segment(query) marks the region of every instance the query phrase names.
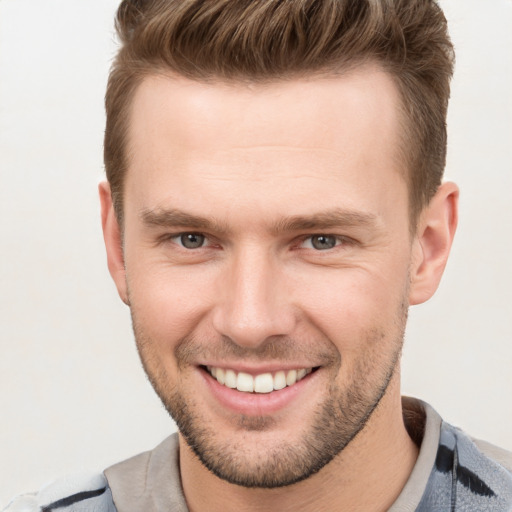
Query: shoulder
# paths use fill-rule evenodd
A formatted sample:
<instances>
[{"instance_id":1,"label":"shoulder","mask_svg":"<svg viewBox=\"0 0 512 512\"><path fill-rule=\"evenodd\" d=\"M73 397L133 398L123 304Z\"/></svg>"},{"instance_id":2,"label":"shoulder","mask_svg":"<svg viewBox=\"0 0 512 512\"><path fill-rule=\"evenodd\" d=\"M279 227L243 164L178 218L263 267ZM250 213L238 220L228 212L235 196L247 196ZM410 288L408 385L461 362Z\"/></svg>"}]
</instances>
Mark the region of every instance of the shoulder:
<instances>
[{"instance_id":1,"label":"shoulder","mask_svg":"<svg viewBox=\"0 0 512 512\"><path fill-rule=\"evenodd\" d=\"M444 510L460 511L499 512L512 511L512 453L484 441L475 440L460 429L445 422L431 406L418 400L407 398L404 402L404 419L409 432L420 448L418 459L410 478L392 510L415 510L419 512L428 512ZM404 508L413 503L415 508Z\"/></svg>"},{"instance_id":2,"label":"shoulder","mask_svg":"<svg viewBox=\"0 0 512 512\"><path fill-rule=\"evenodd\" d=\"M136 512L152 510L172 510L177 512L188 511L186 504L181 483L179 464L179 444L177 435L173 434L151 451L143 453L110 467L105 470L105 475L108 481L116 506L124 512Z\"/></svg>"},{"instance_id":3,"label":"shoulder","mask_svg":"<svg viewBox=\"0 0 512 512\"><path fill-rule=\"evenodd\" d=\"M471 437L470 439L478 449L483 455L499 464L511 473L512 473L512 452L509 451L496 446L488 442L482 440L476 439Z\"/></svg>"},{"instance_id":4,"label":"shoulder","mask_svg":"<svg viewBox=\"0 0 512 512\"><path fill-rule=\"evenodd\" d=\"M71 475L48 484L38 492L21 495L14 498L2 512L52 512L56 509L60 512L83 512L87 511L104 512L116 512L108 483L104 475L100 474L79 474Z\"/></svg>"},{"instance_id":5,"label":"shoulder","mask_svg":"<svg viewBox=\"0 0 512 512\"><path fill-rule=\"evenodd\" d=\"M476 439L466 433L459 428L451 425L443 421L441 431L439 449L437 455L436 464L443 465L443 456L454 457L459 464L465 462L467 467L482 475L486 475L491 479L500 476L508 489L512 491L512 453L504 449L494 445L486 441Z\"/></svg>"},{"instance_id":6,"label":"shoulder","mask_svg":"<svg viewBox=\"0 0 512 512\"><path fill-rule=\"evenodd\" d=\"M439 499L439 495L443 495L446 503L456 503L455 510L474 510L495 512L512 510L512 473L511 468L512 454L487 442L474 440L460 429L443 422L440 434L440 439L433 472L430 480L432 492L428 499Z\"/></svg>"}]
</instances>

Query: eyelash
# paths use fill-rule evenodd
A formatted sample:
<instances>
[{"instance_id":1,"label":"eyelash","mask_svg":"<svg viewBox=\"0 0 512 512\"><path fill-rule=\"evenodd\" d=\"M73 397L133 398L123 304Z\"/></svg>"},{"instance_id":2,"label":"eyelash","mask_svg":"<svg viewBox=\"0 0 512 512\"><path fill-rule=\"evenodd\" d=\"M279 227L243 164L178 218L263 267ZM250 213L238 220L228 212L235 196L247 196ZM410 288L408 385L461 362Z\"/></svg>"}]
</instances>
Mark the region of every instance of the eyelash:
<instances>
[{"instance_id":1,"label":"eyelash","mask_svg":"<svg viewBox=\"0 0 512 512\"><path fill-rule=\"evenodd\" d=\"M341 245L345 245L348 243L348 239L345 237L324 233L316 233L318 234L313 234L306 237L302 238L301 247L302 248L312 249L318 252L328 251L340 246ZM335 245L331 247L326 247L322 249L314 246L315 244L314 240L315 238L319 239L323 238L328 239L333 239ZM309 240L309 247L304 247L304 246Z\"/></svg>"},{"instance_id":2,"label":"eyelash","mask_svg":"<svg viewBox=\"0 0 512 512\"><path fill-rule=\"evenodd\" d=\"M327 252L344 245L353 245L357 242L345 236L341 236L328 233L315 233L310 235L301 237L298 244L297 249L304 249L313 250L316 252ZM202 233L190 231L191 232L184 232L168 234L161 238L165 241L170 241L174 243L184 250L191 251L198 249L210 247L213 245L213 238ZM195 236L204 238L200 246L191 248L183 246L182 237L186 236ZM323 237L327 239L335 239L335 245L332 247L328 247L323 249L315 248L313 240L315 237L319 238ZM304 244L309 241L309 247L304 247Z\"/></svg>"},{"instance_id":3,"label":"eyelash","mask_svg":"<svg viewBox=\"0 0 512 512\"><path fill-rule=\"evenodd\" d=\"M182 248L186 250L191 250L203 248L213 245L211 243L211 237L199 232L195 232L191 231L192 232L182 232L174 234L168 234L163 237L164 241L170 241L174 243ZM203 243L199 247L195 248L191 248L185 247L180 239L185 236L194 236L203 238Z\"/></svg>"}]
</instances>

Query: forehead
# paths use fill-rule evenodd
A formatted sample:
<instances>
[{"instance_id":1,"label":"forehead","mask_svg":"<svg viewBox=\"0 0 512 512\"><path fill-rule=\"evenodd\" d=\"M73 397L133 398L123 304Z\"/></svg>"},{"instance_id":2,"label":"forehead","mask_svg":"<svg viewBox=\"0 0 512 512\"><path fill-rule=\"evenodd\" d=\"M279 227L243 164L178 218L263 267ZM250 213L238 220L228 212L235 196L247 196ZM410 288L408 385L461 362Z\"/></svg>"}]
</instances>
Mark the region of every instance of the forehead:
<instances>
[{"instance_id":1,"label":"forehead","mask_svg":"<svg viewBox=\"0 0 512 512\"><path fill-rule=\"evenodd\" d=\"M186 192L193 185L199 193L210 193L219 198L231 194L231 202L282 203L285 195L288 201L293 188L295 202L300 203L308 192L315 191L323 195L335 188L348 199L363 194L373 181L386 196L385 186L396 187L397 178L401 176L399 160L399 102L397 90L390 76L379 68L367 66L341 76L291 80L261 84L233 83L202 83L174 76L151 76L144 80L134 95L128 133L129 163L126 181L126 201L136 199L140 208L155 208L178 200L178 191Z\"/></svg>"},{"instance_id":2,"label":"forehead","mask_svg":"<svg viewBox=\"0 0 512 512\"><path fill-rule=\"evenodd\" d=\"M155 75L146 77L137 89L132 103L129 132L129 142L135 142L146 134L151 136L156 123L167 130L169 135L177 137L193 149L200 147L210 151L211 146L242 144L247 146L275 141L275 134L279 132L279 141L300 148L319 144L330 149L340 138L344 138L348 133L364 130L367 138L377 135L376 130L369 129L368 121L390 133L395 127L399 101L397 91L392 78L376 65L369 65L349 71L344 75L319 78L292 79L265 83L216 82L210 83L200 82L173 75Z\"/></svg>"}]
</instances>

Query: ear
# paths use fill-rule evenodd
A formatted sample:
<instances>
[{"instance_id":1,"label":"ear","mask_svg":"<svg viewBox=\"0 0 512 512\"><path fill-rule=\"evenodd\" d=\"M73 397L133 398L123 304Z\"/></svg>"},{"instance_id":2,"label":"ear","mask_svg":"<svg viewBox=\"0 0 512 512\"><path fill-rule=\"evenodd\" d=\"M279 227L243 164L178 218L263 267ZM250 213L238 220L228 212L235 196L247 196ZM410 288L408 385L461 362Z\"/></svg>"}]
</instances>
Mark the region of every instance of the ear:
<instances>
[{"instance_id":1,"label":"ear","mask_svg":"<svg viewBox=\"0 0 512 512\"><path fill-rule=\"evenodd\" d=\"M108 265L109 271L116 285L120 297L125 304L129 304L128 298L124 260L121 231L118 220L113 207L110 185L107 181L99 184L99 193L101 208L101 215L104 240L106 248Z\"/></svg>"},{"instance_id":2,"label":"ear","mask_svg":"<svg viewBox=\"0 0 512 512\"><path fill-rule=\"evenodd\" d=\"M448 182L442 184L420 217L414 242L411 275L411 283L409 301L411 305L420 304L430 299L438 287L446 264L457 226L458 216L458 205L459 189L454 183Z\"/></svg>"}]
</instances>

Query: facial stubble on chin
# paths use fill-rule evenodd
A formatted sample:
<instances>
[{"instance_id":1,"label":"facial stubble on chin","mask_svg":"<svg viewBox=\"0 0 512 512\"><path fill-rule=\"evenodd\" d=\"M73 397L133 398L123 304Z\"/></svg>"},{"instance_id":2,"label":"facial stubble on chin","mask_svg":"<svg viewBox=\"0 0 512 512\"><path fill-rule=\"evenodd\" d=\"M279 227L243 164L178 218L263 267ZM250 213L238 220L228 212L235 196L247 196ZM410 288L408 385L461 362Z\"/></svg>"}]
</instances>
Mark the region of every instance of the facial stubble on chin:
<instances>
[{"instance_id":1,"label":"facial stubble on chin","mask_svg":"<svg viewBox=\"0 0 512 512\"><path fill-rule=\"evenodd\" d=\"M193 397L194 390L188 394L176 386L171 386L166 371L154 350L155 345L145 333L132 309L132 320L138 351L147 376L166 409L175 421L181 434L189 446L206 468L218 477L230 483L250 488L275 488L291 485L307 478L318 472L343 450L365 426L385 394L396 370L400 359L407 316L407 306L404 300L397 318L397 333L387 358L384 362L378 348L385 340L387 334L377 329L370 331L362 342L369 354L362 354L351 373L350 383L343 389L332 379L326 398L315 407L310 423L302 434L299 442L288 442L285 438L276 446L259 446L256 453L245 445L250 441L251 433L256 440L259 433L271 432L276 422L271 416L251 416L237 415L234 421L239 432L243 432L242 440L237 442L230 438L223 441L217 440L216 428L206 423ZM201 348L193 336L185 336L176 347L175 354L179 368L186 368L188 360ZM343 363L332 343L331 362L322 369L336 376ZM270 342L264 350L267 355L272 353L275 359L286 361L286 350L280 350L279 338ZM241 358L245 348L236 346L229 340L230 351L236 350ZM368 383L368 376L372 377L372 382Z\"/></svg>"}]
</instances>

